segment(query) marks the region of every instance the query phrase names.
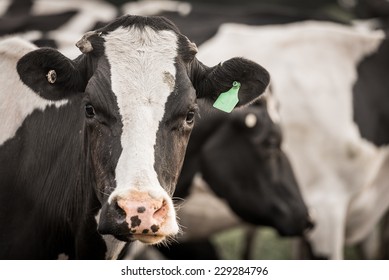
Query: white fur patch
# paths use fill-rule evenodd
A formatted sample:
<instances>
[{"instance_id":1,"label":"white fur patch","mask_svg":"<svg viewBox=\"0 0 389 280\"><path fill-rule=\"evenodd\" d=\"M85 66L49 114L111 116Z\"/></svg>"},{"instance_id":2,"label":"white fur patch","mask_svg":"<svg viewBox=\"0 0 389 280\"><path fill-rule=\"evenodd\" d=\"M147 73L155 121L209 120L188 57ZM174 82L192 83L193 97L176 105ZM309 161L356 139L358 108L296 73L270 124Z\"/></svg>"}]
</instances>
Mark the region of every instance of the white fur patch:
<instances>
[{"instance_id":1,"label":"white fur patch","mask_svg":"<svg viewBox=\"0 0 389 280\"><path fill-rule=\"evenodd\" d=\"M116 239L111 235L102 235L104 241L106 245L107 249L105 256L105 259L108 260L117 260L120 254L124 248L126 244L126 242L120 241Z\"/></svg>"},{"instance_id":2,"label":"white fur patch","mask_svg":"<svg viewBox=\"0 0 389 280\"><path fill-rule=\"evenodd\" d=\"M2 71L0 77L0 82L2 89L0 93L0 145L14 136L17 130L22 124L26 117L36 110L40 110L44 111L47 107L52 105L59 107L67 103L67 100L59 101L49 101L42 98L21 82L18 74L16 70L16 64L21 57L27 53L36 49L35 46L19 38L14 37L0 41L0 69L7 69Z\"/></svg>"},{"instance_id":3,"label":"white fur patch","mask_svg":"<svg viewBox=\"0 0 389 280\"><path fill-rule=\"evenodd\" d=\"M248 128L252 128L256 125L257 121L257 117L255 116L256 115L251 113L249 114L245 117L245 124Z\"/></svg>"},{"instance_id":4,"label":"white fur patch","mask_svg":"<svg viewBox=\"0 0 389 280\"><path fill-rule=\"evenodd\" d=\"M169 205L170 211L168 215L172 218L175 217L174 208L166 192L161 186L154 168L156 137L160 122L165 114L165 105L175 83L176 70L174 65L177 54L177 35L171 31L155 31L148 26L143 29L133 28L119 28L106 36L105 50L111 67L112 90L116 94L123 125L123 132L121 138L121 144L123 149L116 168L116 190L110 195L109 202L116 196L125 197L130 190L135 190L147 192L153 197L159 199L164 198ZM167 84L166 79L167 72L171 78ZM178 225L173 226L178 230Z\"/></svg>"},{"instance_id":5,"label":"white fur patch","mask_svg":"<svg viewBox=\"0 0 389 280\"><path fill-rule=\"evenodd\" d=\"M4 1L0 1L0 15L2 15L6 12L8 8L11 3L11 1L9 0L2 0Z\"/></svg>"}]
</instances>

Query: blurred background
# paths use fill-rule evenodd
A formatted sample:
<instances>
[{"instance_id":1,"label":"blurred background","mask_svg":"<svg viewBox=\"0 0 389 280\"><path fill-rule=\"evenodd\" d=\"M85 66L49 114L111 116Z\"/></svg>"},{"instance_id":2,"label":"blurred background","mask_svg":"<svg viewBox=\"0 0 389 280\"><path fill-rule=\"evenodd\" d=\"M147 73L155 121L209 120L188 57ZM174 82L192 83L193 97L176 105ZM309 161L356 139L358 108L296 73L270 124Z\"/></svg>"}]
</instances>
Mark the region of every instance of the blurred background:
<instances>
[{"instance_id":1,"label":"blurred background","mask_svg":"<svg viewBox=\"0 0 389 280\"><path fill-rule=\"evenodd\" d=\"M225 0L167 1L85 0L64 0L60 1L44 0L0 0L0 36L8 36L16 34L25 38L40 46L46 46L58 48L68 56L73 57L79 56L79 50L73 46L85 32L102 26L116 17L125 14L163 15L171 19L189 39L196 43L201 53L202 45L216 34L223 23L239 23L257 26L284 24L309 20L331 22L347 26L352 25L355 20L366 20L377 19L385 23L389 14L389 2L381 0L241 0ZM267 226L255 226L247 227L247 222L239 221L233 226L210 234L207 239L217 251L220 258L225 259L296 259L297 242L295 237L281 237L273 227ZM344 259L362 259L358 245L346 245ZM237 45L245 42L236 42ZM248 52L246 57L251 58ZM77 17L77 21L71 22ZM202 256L206 259L207 255Z\"/></svg>"}]
</instances>

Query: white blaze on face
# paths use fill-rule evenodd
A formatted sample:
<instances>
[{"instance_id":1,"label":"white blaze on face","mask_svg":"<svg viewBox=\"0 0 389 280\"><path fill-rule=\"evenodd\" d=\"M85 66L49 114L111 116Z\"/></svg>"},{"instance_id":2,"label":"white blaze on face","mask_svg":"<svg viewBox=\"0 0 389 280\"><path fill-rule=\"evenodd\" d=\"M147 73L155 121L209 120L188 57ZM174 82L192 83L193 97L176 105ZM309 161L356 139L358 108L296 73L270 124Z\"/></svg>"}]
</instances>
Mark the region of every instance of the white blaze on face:
<instances>
[{"instance_id":1,"label":"white blaze on face","mask_svg":"<svg viewBox=\"0 0 389 280\"><path fill-rule=\"evenodd\" d=\"M157 198L163 197L170 203L166 193L160 185L154 168L156 137L160 122L164 116L166 103L175 82L171 80L167 84L166 77L167 73L171 77L176 77L175 60L177 53L177 35L172 31L155 31L147 26L143 29L135 28L119 28L106 36L105 50L110 64L112 89L117 98L118 105L123 124L123 129L121 138L122 152L116 168L116 188L109 198L110 203L114 197L124 196L131 190L144 191ZM171 204L170 210L174 211Z\"/></svg>"},{"instance_id":2,"label":"white blaze on face","mask_svg":"<svg viewBox=\"0 0 389 280\"><path fill-rule=\"evenodd\" d=\"M41 97L22 82L16 70L17 63L22 56L36 49L36 46L28 42L16 37L11 37L0 41L0 69L4 70L0 73L0 83L2 87L2 92L0 92L0 145L1 145L10 138L14 137L16 132L23 122L33 111L38 110L44 111L49 106L53 105L59 107L67 103L67 100L57 101L51 101L44 99Z\"/></svg>"}]
</instances>

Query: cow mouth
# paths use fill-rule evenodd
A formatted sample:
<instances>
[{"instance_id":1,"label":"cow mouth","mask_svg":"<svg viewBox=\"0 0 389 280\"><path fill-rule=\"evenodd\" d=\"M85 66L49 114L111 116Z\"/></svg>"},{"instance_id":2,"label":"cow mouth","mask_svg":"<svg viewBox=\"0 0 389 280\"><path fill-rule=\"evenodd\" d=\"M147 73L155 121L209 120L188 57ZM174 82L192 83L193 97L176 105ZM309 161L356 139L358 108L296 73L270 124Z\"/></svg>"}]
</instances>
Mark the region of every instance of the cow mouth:
<instances>
[{"instance_id":1,"label":"cow mouth","mask_svg":"<svg viewBox=\"0 0 389 280\"><path fill-rule=\"evenodd\" d=\"M165 240L166 236L162 235L154 234L130 234L126 235L115 235L115 238L121 241L128 242L139 241L146 244L150 244L150 245L159 243Z\"/></svg>"}]
</instances>

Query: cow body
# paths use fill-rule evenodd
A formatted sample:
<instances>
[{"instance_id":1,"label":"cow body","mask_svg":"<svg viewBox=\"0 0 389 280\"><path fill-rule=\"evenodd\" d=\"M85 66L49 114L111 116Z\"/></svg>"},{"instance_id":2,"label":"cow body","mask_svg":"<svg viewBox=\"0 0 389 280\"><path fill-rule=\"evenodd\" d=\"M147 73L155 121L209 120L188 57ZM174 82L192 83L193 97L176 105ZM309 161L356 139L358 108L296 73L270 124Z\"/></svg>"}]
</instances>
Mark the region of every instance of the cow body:
<instances>
[{"instance_id":1,"label":"cow body","mask_svg":"<svg viewBox=\"0 0 389 280\"><path fill-rule=\"evenodd\" d=\"M95 31L87 32L77 44L83 54L72 61L54 49L47 48L37 49L16 39L8 39L1 43L2 64L9 70L2 73L1 105L7 108L0 130L2 137L0 144L1 212L0 221L8 225L1 228L0 258L21 258L42 259L55 258L62 253L73 258L112 258L120 243L138 240L145 243L158 243L176 234L179 230L171 197L178 177L197 108L196 99L205 97L214 100L236 80L242 83L239 106L252 100L267 87L269 76L261 66L244 59L234 59L212 69L207 67L195 58L197 49L170 21L159 17L139 17L126 15ZM114 248L106 248L109 240L115 244Z\"/></svg>"},{"instance_id":2,"label":"cow body","mask_svg":"<svg viewBox=\"0 0 389 280\"><path fill-rule=\"evenodd\" d=\"M7 79L2 79L3 87L1 96L2 116L3 123L1 127L2 137L0 152L2 163L0 171L2 195L0 197L0 219L3 224L1 234L1 257L22 258L56 258L61 252L73 257L76 252L67 249L75 246L74 235L86 238L87 228L82 228L63 231L64 224L68 229L71 224L81 223L89 226L97 226L94 217L98 212L92 211L86 216L79 216L80 209L71 209L76 206L81 208L85 206L90 209L94 208L93 198L87 195L90 191L86 182L78 182L81 178L70 174L75 172L80 173L83 169L82 163L86 160L79 148L83 140L75 133L70 133L76 127L78 132L83 128L76 107L64 101L49 101L45 100L19 81L19 77L16 71L16 65L18 58L36 48L22 41L14 41L13 44L2 43L1 47L7 47L1 51L12 51L16 53L8 59L2 59L2 69L15 69L7 73ZM104 256L104 251L95 251L95 248L100 248L102 240L93 236L94 242L100 246L88 248L93 256L100 257ZM7 91L20 95L6 95ZM58 248L51 244L63 244ZM63 205L63 210L55 206ZM13 115L17 118L8 118ZM54 186L49 188L44 185ZM80 194L76 192L78 187ZM41 218L47 215L47 219Z\"/></svg>"},{"instance_id":3,"label":"cow body","mask_svg":"<svg viewBox=\"0 0 389 280\"><path fill-rule=\"evenodd\" d=\"M361 110L353 105L355 94L354 84L376 78L371 72L358 67L363 59L378 51L385 41L383 32L361 30L356 28L329 23L304 22L284 26L252 27L231 24L222 26L217 36L202 45L203 60L221 59L225 55L249 54L264 62L273 75L273 90L280 103L281 125L285 133L285 149L292 162L306 202L312 210L314 219L317 223L309 238L315 256L339 259L343 257L342 249L345 243L352 243L363 238L377 222L387 206L385 175L387 156L387 148L378 146L362 137L361 132L372 128L359 126L354 122ZM223 53L215 51L221 46L231 44L231 39L248 42L244 46L227 48ZM363 99L371 101L370 88L365 85L364 90L359 92ZM377 133L385 127L377 125ZM367 101L358 105L370 105Z\"/></svg>"}]
</instances>

